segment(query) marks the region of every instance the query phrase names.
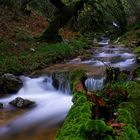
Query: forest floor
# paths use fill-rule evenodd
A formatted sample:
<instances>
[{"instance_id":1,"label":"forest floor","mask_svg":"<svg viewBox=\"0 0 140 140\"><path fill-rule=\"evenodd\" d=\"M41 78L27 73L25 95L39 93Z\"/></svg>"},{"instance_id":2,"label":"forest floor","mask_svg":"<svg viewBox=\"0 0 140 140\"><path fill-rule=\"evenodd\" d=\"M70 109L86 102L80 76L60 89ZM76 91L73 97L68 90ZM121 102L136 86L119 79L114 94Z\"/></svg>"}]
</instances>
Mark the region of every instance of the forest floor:
<instances>
[{"instance_id":1,"label":"forest floor","mask_svg":"<svg viewBox=\"0 0 140 140\"><path fill-rule=\"evenodd\" d=\"M0 11L1 15L0 20L0 73L26 74L34 72L36 70L45 68L50 65L58 63L63 63L66 59L70 59L76 57L83 54L85 58L89 56L86 54L90 52L84 52L88 49L92 49L86 44L88 43L85 37L80 36L80 34L67 29L61 30L61 34L64 40L62 43L51 43L51 44L43 42L38 42L34 37L40 36L47 27L48 25L44 17L34 12L32 12L30 16L24 15L17 11L13 10L6 7L0 6ZM140 42L140 29L133 29L126 33L114 41L117 44L125 44L126 47L136 48L136 52L139 58L140 56L140 48L139 50ZM138 85L126 83L124 88L128 88L128 95L133 94L131 101L136 107L137 110L136 113L137 120L139 115L139 104L138 102L140 97L136 94L139 93L139 83ZM85 98L86 97L77 97L77 102L76 100L78 106L77 117L78 120L74 122L75 126L77 122L83 123L85 119L85 116L80 118L80 116L84 115L79 113L83 112L78 110L83 106L82 109L89 114L84 114L86 117L90 116L91 116L91 109L90 111L91 104L87 103L88 104L81 104L81 100L87 102ZM127 135L128 134L133 131L134 132L132 135L137 133L134 128L130 126L133 125L133 114L131 117L131 109L129 113L129 108L122 111L122 115L119 123L123 123L130 124L124 131ZM114 102L118 96L118 88L117 84L112 86L111 89L109 86L109 94L112 87L111 93L114 93ZM94 124L95 122L98 126L98 123L104 126L107 133L110 132L110 127L106 126L106 124L101 120L94 121L88 120ZM96 106L96 99L100 105L104 107L105 102L99 97L100 101L96 95L89 99L93 99L93 102ZM83 131L83 126L80 124L78 128L73 126L74 130L78 130ZM65 127L71 128L67 130L72 130L72 128L69 124ZM89 137L96 137L89 132ZM140 76L140 71L138 68L138 79ZM123 120L123 118L129 119L131 122L127 122L128 120ZM93 111L93 118L94 116L94 111L97 111L96 108ZM120 129L116 129L116 134L119 130L120 133ZM111 108L113 103L111 102L109 105L111 104ZM130 116L127 116L127 113L130 114ZM120 97L118 101L120 104ZM89 113L85 110L88 109ZM115 112L118 108L115 108ZM113 135L111 133L109 137ZM108 94L106 91L103 92ZM82 96L82 94L77 95ZM91 129L90 127L86 129ZM97 128L92 128L93 130ZM59 137L63 136L63 132L61 136ZM81 120L79 121L79 117ZM71 124L73 125L73 121ZM120 140L120 136L118 139ZM137 101L136 103L135 98ZM126 90L121 90L124 91Z\"/></svg>"},{"instance_id":2,"label":"forest floor","mask_svg":"<svg viewBox=\"0 0 140 140\"><path fill-rule=\"evenodd\" d=\"M65 58L71 58L81 54L85 52L85 44L83 40L83 38L78 40L73 39L79 33L64 29L59 32L62 36L64 40L62 43L51 43L51 44L44 42L40 42L35 39L37 37L41 35L46 28L47 28L48 24L45 18L37 13L33 11L30 16L21 14L18 10L9 9L8 7L4 6L0 6L0 11L1 15L0 20L0 54L1 52L0 59L0 70L2 73L5 72L17 74L22 74L26 72L31 72L36 69L40 69L45 67L53 63L56 63L61 62L65 60Z\"/></svg>"}]
</instances>

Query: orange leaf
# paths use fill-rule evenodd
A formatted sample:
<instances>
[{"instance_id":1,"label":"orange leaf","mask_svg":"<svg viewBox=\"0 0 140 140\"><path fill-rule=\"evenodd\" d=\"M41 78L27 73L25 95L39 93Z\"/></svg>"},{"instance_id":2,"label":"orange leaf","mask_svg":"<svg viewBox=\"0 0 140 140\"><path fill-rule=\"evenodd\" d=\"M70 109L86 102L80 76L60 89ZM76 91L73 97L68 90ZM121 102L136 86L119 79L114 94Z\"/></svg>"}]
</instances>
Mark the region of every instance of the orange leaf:
<instances>
[{"instance_id":1,"label":"orange leaf","mask_svg":"<svg viewBox=\"0 0 140 140\"><path fill-rule=\"evenodd\" d=\"M127 125L128 124L120 123L114 123L110 125L113 127L123 127Z\"/></svg>"}]
</instances>

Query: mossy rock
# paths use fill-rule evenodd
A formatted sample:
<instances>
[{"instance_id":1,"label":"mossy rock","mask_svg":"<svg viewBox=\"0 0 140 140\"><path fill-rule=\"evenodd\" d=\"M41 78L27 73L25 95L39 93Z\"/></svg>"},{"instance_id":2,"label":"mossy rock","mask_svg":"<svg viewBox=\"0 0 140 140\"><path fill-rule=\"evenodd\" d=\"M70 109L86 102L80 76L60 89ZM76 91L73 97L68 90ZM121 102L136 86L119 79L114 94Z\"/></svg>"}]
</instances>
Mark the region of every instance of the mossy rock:
<instances>
[{"instance_id":1,"label":"mossy rock","mask_svg":"<svg viewBox=\"0 0 140 140\"><path fill-rule=\"evenodd\" d=\"M140 89L140 84L136 83L138 82L131 81L129 82L124 83L124 87L127 91L128 93L128 97L132 99L135 99L140 98L140 91L139 93Z\"/></svg>"},{"instance_id":2,"label":"mossy rock","mask_svg":"<svg viewBox=\"0 0 140 140\"><path fill-rule=\"evenodd\" d=\"M56 139L57 140L72 140L70 139L77 140L85 140L86 138L86 131L87 133L86 126L87 122L89 122L91 118L91 110L92 104L88 101L87 100L85 94L79 93L74 93L74 104L71 108L62 127L58 132Z\"/></svg>"},{"instance_id":3,"label":"mossy rock","mask_svg":"<svg viewBox=\"0 0 140 140\"><path fill-rule=\"evenodd\" d=\"M23 84L21 80L19 78L12 74L8 73L6 74L2 74L4 75L0 76L0 89L2 93L6 94L17 93L17 91L21 88Z\"/></svg>"},{"instance_id":4,"label":"mossy rock","mask_svg":"<svg viewBox=\"0 0 140 140\"><path fill-rule=\"evenodd\" d=\"M84 80L86 79L86 75L84 70L78 69L76 69L70 72L70 85L72 89L73 92L77 91L76 90L76 86L79 82L83 84L84 87Z\"/></svg>"},{"instance_id":5,"label":"mossy rock","mask_svg":"<svg viewBox=\"0 0 140 140\"><path fill-rule=\"evenodd\" d=\"M121 131L120 135L115 138L117 140L140 140L140 137L138 132L136 128L130 125L128 125L124 127L122 133Z\"/></svg>"}]
</instances>

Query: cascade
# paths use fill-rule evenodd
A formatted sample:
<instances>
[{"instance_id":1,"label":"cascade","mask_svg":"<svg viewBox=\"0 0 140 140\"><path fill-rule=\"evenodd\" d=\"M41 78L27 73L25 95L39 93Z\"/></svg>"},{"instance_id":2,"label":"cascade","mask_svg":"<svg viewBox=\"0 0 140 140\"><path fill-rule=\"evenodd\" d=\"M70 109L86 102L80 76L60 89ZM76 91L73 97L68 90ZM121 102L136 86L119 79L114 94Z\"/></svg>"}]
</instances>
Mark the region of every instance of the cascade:
<instances>
[{"instance_id":1,"label":"cascade","mask_svg":"<svg viewBox=\"0 0 140 140\"><path fill-rule=\"evenodd\" d=\"M21 97L25 99L28 99L36 102L36 106L17 118L13 120L4 126L0 126L0 135L2 136L4 135L17 133L24 130L25 129L38 128L43 127L47 128L57 124L63 121L67 114L67 113L72 105L72 96L64 93L65 90L57 90L53 87L52 83L53 81L51 77L44 76L37 78L31 78L23 76L19 77L21 78L23 82L23 86L16 95L15 95L5 98L0 99L0 100L4 105L4 109L10 109L10 107L9 102L17 97Z\"/></svg>"}]
</instances>

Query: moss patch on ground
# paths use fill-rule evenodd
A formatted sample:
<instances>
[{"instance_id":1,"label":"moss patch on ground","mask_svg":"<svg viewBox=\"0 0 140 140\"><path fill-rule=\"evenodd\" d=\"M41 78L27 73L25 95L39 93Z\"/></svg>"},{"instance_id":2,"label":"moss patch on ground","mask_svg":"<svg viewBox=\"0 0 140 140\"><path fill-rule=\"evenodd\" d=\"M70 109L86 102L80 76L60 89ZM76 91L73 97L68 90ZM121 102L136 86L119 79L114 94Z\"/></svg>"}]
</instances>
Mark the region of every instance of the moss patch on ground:
<instances>
[{"instance_id":1,"label":"moss patch on ground","mask_svg":"<svg viewBox=\"0 0 140 140\"><path fill-rule=\"evenodd\" d=\"M133 30L133 29L129 31L124 34L117 39L117 43L122 44L126 45L125 46L134 48L138 45L137 44L140 40L140 29ZM115 40L114 42L116 42Z\"/></svg>"},{"instance_id":2,"label":"moss patch on ground","mask_svg":"<svg viewBox=\"0 0 140 140\"><path fill-rule=\"evenodd\" d=\"M85 43L81 42L74 42L70 44L63 43L51 44L38 44L33 47L35 48L26 48L21 51L16 50L15 52L14 50L15 48L11 51L3 51L1 55L0 56L0 71L3 72L15 73L15 74L19 73L28 72L34 71L32 70L43 68L52 63L57 63L63 61L64 61L65 58L69 59L77 55L83 54L85 51L85 47L86 47ZM7 42L5 42L3 41L0 45L1 46L0 48L6 49L7 48L10 50L10 47L12 50L12 46L8 46L11 45Z\"/></svg>"},{"instance_id":3,"label":"moss patch on ground","mask_svg":"<svg viewBox=\"0 0 140 140\"><path fill-rule=\"evenodd\" d=\"M64 123L62 127L59 131L57 135L56 140L64 140L62 139L70 140L68 139L77 140L89 140L93 139L98 140L140 140L139 129L140 124L139 120L140 110L139 111L140 105L139 101L140 99L140 93L139 95L140 86L139 84L133 81L129 81L131 82L123 82L111 83L104 88L104 90L100 93L91 93L88 97L86 91L81 92L78 92L76 88L72 88L74 96L73 99L74 104L70 110ZM101 113L97 111L102 111L98 108L105 107L109 109L110 104L111 105L112 111L114 114L116 111L118 115L115 117L111 112L110 117L111 117L109 121L102 117L98 117L98 115L92 114L95 113ZM74 83L72 86L76 86L82 78L84 75L83 71L80 74L80 70L78 70L72 74L72 78ZM93 100L88 98L93 97ZM97 101L99 101L99 104L97 104ZM96 117L97 118L92 117L95 115ZM102 98L103 100L100 99Z\"/></svg>"},{"instance_id":4,"label":"moss patch on ground","mask_svg":"<svg viewBox=\"0 0 140 140\"><path fill-rule=\"evenodd\" d=\"M88 99L86 93L80 85L80 90L76 88L77 86L77 84L82 83L82 79L84 78L85 74L83 70L78 70L72 71L70 75L72 91L74 95L73 100L74 105L73 105L68 114L64 123L62 127L59 131L57 135L56 140L74 140L97 139L108 140L112 140L112 136L109 134L112 134L112 127L108 126L103 120L97 119L93 120L92 117L92 109L94 105L94 103L89 100Z\"/></svg>"}]
</instances>

